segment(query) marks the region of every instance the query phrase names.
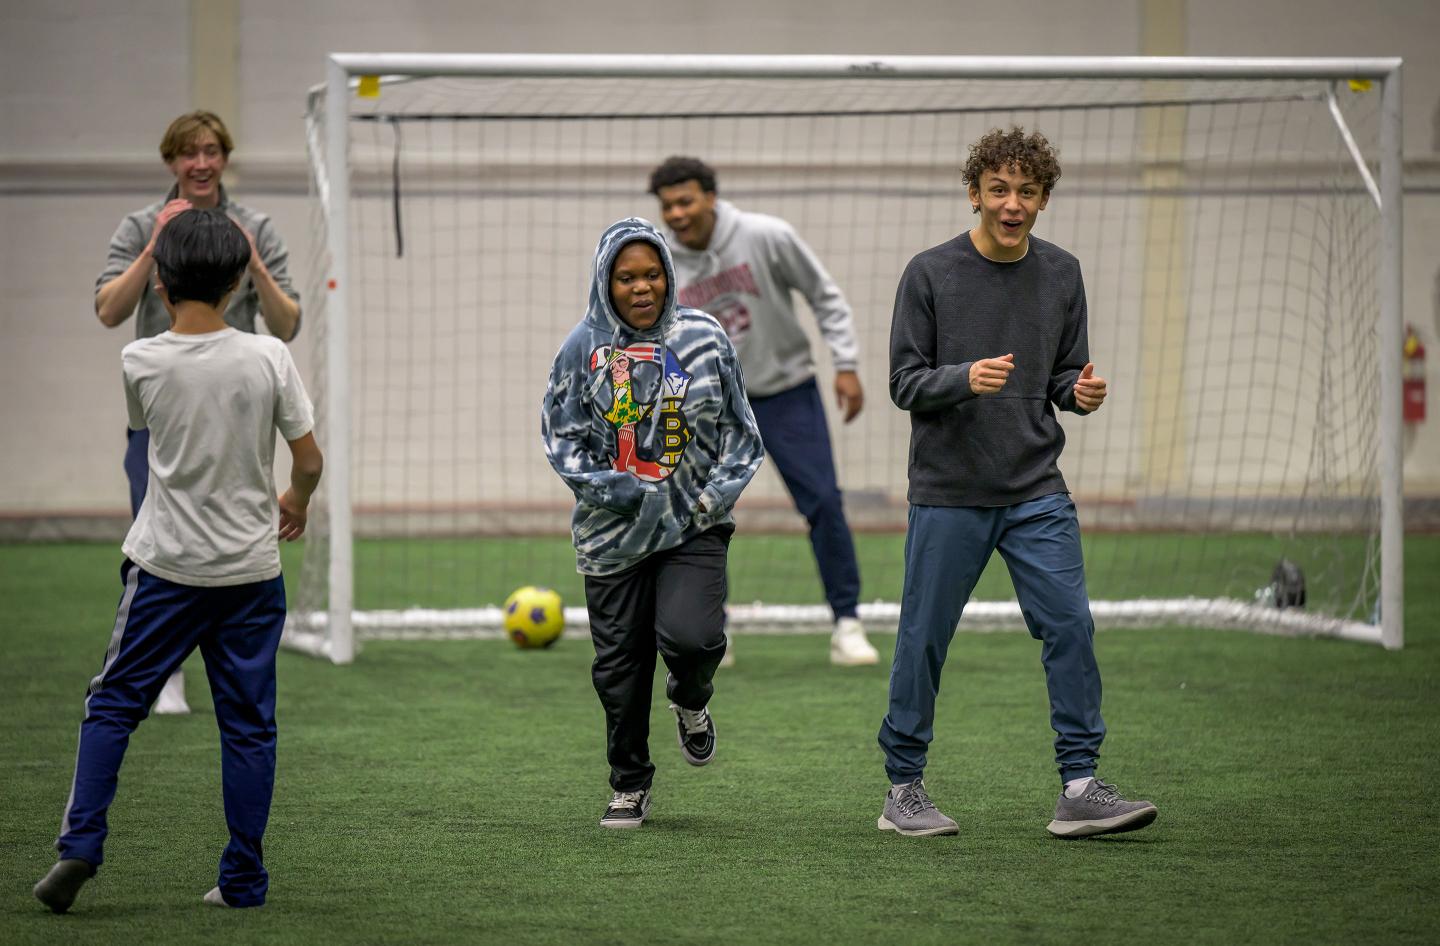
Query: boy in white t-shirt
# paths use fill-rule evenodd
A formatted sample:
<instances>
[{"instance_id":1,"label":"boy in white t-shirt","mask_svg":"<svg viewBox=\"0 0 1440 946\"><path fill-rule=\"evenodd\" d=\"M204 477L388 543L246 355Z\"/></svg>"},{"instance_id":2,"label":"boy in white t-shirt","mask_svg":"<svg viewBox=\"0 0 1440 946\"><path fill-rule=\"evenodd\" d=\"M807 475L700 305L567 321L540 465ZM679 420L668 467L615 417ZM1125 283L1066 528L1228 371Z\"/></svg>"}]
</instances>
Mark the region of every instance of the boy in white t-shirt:
<instances>
[{"instance_id":1,"label":"boy in white t-shirt","mask_svg":"<svg viewBox=\"0 0 1440 946\"><path fill-rule=\"evenodd\" d=\"M157 289L172 318L170 331L126 345L122 358L130 427L150 429L148 490L124 543L123 592L103 666L88 688L72 787L56 846L61 858L33 892L52 911L63 914L101 863L108 814L128 741L170 675L197 646L204 657L221 735L224 807L231 838L221 857L218 882L202 899L217 906L253 907L265 903L269 877L262 863L262 839L268 818L275 771L275 659L286 611L277 539L294 540L305 530L309 499L321 476L322 458L312 433L313 411L289 352L279 339L243 333L225 324L222 314L249 261L251 248L243 232L220 211L196 209L175 215L156 241ZM277 501L272 466L276 431L288 442L292 455L291 487Z\"/></svg>"}]
</instances>

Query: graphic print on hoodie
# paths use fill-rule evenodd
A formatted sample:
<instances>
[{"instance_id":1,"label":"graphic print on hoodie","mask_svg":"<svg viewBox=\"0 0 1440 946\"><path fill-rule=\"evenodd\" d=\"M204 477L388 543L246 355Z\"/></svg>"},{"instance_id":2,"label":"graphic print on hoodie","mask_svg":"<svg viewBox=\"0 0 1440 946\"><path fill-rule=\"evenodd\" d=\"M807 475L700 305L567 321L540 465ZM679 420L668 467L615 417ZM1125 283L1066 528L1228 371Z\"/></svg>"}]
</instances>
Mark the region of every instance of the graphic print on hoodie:
<instances>
[{"instance_id":1,"label":"graphic print on hoodie","mask_svg":"<svg viewBox=\"0 0 1440 946\"><path fill-rule=\"evenodd\" d=\"M673 355L654 342L623 348L607 345L597 348L589 358L592 373L603 366L609 374L613 407L602 416L617 428L618 452L614 462L614 469L631 473L648 482L657 482L668 477L678 464L683 451L693 438L693 432L685 420L683 404L692 376L680 366ZM660 455L657 461L641 459L636 449L636 425L654 412L655 403L636 403L633 390L632 367L638 362L659 364L663 358L660 398L664 404L659 416Z\"/></svg>"},{"instance_id":2,"label":"graphic print on hoodie","mask_svg":"<svg viewBox=\"0 0 1440 946\"><path fill-rule=\"evenodd\" d=\"M587 311L555 356L542 408L542 436L549 462L577 497L571 525L580 573L603 576L627 569L652 553L675 547L713 526L731 521L730 511L762 461L763 451L735 350L718 323L705 312L676 305L674 264L668 247L655 226L640 218L628 218L610 226L600 238L593 261ZM614 261L626 244L639 241L652 245L661 258L667 278L667 291L660 316L652 327L638 330L621 321L610 300L609 283Z\"/></svg>"}]
</instances>

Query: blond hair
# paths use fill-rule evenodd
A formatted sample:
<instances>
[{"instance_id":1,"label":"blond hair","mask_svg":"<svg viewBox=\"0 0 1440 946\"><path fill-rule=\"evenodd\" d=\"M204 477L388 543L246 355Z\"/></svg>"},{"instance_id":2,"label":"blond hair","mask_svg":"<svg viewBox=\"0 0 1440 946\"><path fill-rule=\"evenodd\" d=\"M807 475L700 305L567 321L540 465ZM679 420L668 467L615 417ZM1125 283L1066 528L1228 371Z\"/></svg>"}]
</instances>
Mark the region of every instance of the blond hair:
<instances>
[{"instance_id":1,"label":"blond hair","mask_svg":"<svg viewBox=\"0 0 1440 946\"><path fill-rule=\"evenodd\" d=\"M172 121L166 130L160 144L160 152L163 160L168 164L175 160L187 147L191 145L206 131L214 134L226 160L234 147L234 142L223 121L213 112L198 110L182 115Z\"/></svg>"}]
</instances>

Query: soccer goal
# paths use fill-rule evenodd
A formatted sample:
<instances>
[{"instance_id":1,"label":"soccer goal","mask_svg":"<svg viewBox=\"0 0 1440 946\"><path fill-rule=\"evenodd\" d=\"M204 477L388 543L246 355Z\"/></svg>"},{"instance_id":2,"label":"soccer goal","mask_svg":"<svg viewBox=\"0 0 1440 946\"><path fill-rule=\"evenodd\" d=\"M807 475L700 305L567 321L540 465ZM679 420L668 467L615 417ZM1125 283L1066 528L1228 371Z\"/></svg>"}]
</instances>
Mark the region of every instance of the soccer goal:
<instances>
[{"instance_id":1,"label":"soccer goal","mask_svg":"<svg viewBox=\"0 0 1440 946\"><path fill-rule=\"evenodd\" d=\"M586 622L568 531L572 497L548 467L539 440L539 407L553 353L584 311L590 261L599 233L620 216L659 217L647 174L669 154L697 155L718 170L720 197L788 220L827 266L854 308L867 406L852 425L831 418L837 464L862 568L862 617L875 629L894 628L901 585L909 421L888 399L887 337L897 279L910 256L967 230L973 221L959 173L969 143L994 127L1039 129L1058 147L1064 173L1034 231L1078 256L1087 285L1092 357L1112 394L1094 416L1061 415L1069 440L1060 465L1082 516L1088 581L1098 626L1190 624L1401 645L1401 200L1399 59L999 58L334 54L307 110L317 247L306 319L321 337L313 376L326 468L285 639L291 645L347 663L365 637L496 636L502 600L522 584L559 589L576 631ZM731 551L730 627L739 633L828 627L829 618L802 521L773 470L763 468L735 511L739 529ZM962 629L1024 626L998 559L961 621ZM829 396L831 367L816 343L821 390Z\"/></svg>"}]
</instances>

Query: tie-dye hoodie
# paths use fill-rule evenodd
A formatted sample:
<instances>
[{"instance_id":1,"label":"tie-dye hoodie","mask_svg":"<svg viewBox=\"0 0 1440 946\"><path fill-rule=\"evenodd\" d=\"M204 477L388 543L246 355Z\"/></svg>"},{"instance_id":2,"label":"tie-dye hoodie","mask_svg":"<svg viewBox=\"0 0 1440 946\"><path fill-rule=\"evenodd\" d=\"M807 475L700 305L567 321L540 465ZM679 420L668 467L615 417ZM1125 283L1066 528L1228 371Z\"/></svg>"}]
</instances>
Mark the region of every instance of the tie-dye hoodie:
<instances>
[{"instance_id":1,"label":"tie-dye hoodie","mask_svg":"<svg viewBox=\"0 0 1440 946\"><path fill-rule=\"evenodd\" d=\"M599 576L624 571L652 553L677 546L711 527L731 521L730 511L762 461L763 449L734 348L717 322L703 311L677 306L675 269L669 248L658 230L646 220L634 216L611 225L601 237L594 256L587 313L563 343L554 360L542 409L542 435L549 462L576 495L572 532L580 573ZM663 262L668 288L659 320L649 329L637 330L620 320L608 292L611 269L623 246L638 240L653 245Z\"/></svg>"}]
</instances>

